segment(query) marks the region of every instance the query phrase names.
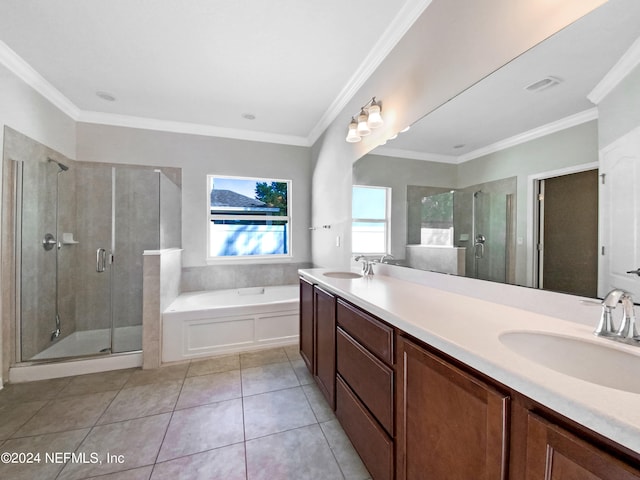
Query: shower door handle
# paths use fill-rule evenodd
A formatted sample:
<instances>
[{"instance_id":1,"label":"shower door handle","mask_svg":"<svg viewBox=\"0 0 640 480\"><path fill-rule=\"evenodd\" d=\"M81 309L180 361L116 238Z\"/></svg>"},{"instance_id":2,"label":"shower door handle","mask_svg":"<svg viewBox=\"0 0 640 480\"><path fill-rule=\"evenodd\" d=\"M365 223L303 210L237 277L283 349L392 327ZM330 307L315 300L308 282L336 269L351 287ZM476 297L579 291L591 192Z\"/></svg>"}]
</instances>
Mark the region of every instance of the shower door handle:
<instances>
[{"instance_id":1,"label":"shower door handle","mask_svg":"<svg viewBox=\"0 0 640 480\"><path fill-rule=\"evenodd\" d=\"M105 271L106 269L106 250L103 248L98 248L96 252L96 272L100 273Z\"/></svg>"}]
</instances>

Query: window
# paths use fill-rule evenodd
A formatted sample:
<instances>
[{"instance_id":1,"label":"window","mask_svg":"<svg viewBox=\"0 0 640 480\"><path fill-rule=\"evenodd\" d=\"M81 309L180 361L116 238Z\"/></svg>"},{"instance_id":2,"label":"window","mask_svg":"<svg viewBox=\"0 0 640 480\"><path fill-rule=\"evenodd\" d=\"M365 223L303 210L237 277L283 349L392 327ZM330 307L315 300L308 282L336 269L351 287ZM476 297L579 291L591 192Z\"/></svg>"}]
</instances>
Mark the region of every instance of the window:
<instances>
[{"instance_id":1,"label":"window","mask_svg":"<svg viewBox=\"0 0 640 480\"><path fill-rule=\"evenodd\" d=\"M208 258L236 258L245 257L250 258L263 257L290 256L290 225L291 221L289 203L290 197L291 181L285 180L233 177L211 175L207 176L209 212L208 245Z\"/></svg>"},{"instance_id":2,"label":"window","mask_svg":"<svg viewBox=\"0 0 640 480\"><path fill-rule=\"evenodd\" d=\"M390 196L390 189L385 187L353 186L352 195L352 252L362 254L383 254L388 253L388 235L389 211L388 204Z\"/></svg>"},{"instance_id":3,"label":"window","mask_svg":"<svg viewBox=\"0 0 640 480\"><path fill-rule=\"evenodd\" d=\"M421 221L421 244L426 245L449 246L453 246L454 234L454 191L442 193L427 196L422 198Z\"/></svg>"}]
</instances>

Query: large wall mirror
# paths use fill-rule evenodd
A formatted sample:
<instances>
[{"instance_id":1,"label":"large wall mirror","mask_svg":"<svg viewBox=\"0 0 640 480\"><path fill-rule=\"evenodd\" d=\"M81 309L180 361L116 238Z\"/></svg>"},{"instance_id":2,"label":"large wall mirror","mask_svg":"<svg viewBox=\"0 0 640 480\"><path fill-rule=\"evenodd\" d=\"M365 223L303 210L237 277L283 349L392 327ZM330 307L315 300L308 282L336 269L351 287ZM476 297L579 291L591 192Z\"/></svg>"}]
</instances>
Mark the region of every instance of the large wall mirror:
<instances>
[{"instance_id":1,"label":"large wall mirror","mask_svg":"<svg viewBox=\"0 0 640 480\"><path fill-rule=\"evenodd\" d=\"M640 276L625 273L640 267L639 235L638 228L616 221L625 214L632 224L640 224L640 197L633 185L640 175L640 139L640 105L640 66L636 66L640 48L640 2L633 0L612 0L533 48L412 125L411 129L359 159L353 166L353 185L385 187L390 190L388 238L385 261L404 266L592 297L602 296L611 285L636 290L640 299ZM603 156L622 141L639 146L613 167L603 165ZM611 71L620 71L620 65L635 60L635 67L629 67L623 77L611 79ZM603 199L603 187L610 179L622 185ZM598 90L606 87L607 94L599 98ZM609 178L608 167L618 174Z\"/></svg>"}]
</instances>

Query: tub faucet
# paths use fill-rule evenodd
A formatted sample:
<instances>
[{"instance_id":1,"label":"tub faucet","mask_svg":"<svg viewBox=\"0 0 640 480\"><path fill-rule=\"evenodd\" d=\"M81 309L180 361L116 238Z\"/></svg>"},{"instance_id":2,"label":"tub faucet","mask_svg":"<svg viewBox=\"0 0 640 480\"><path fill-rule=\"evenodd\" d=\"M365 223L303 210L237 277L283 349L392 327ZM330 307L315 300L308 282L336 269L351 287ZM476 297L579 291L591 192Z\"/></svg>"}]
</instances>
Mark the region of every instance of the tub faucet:
<instances>
[{"instance_id":1,"label":"tub faucet","mask_svg":"<svg viewBox=\"0 0 640 480\"><path fill-rule=\"evenodd\" d=\"M380 263L386 263L387 259L388 260L394 259L393 255L389 254L383 254L379 260Z\"/></svg>"},{"instance_id":2,"label":"tub faucet","mask_svg":"<svg viewBox=\"0 0 640 480\"><path fill-rule=\"evenodd\" d=\"M374 274L373 267L373 263L369 261L369 259L363 255L358 255L360 256L355 257L355 261L362 261L362 274L365 276L370 276Z\"/></svg>"}]
</instances>

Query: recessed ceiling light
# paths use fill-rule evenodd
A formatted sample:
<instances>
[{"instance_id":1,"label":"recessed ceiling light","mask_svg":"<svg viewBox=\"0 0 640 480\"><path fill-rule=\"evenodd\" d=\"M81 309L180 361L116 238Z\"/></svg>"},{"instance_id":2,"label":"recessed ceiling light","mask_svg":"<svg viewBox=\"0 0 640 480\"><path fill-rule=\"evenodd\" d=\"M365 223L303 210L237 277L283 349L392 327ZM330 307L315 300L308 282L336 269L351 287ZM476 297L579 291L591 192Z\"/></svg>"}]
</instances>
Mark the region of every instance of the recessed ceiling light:
<instances>
[{"instance_id":1,"label":"recessed ceiling light","mask_svg":"<svg viewBox=\"0 0 640 480\"><path fill-rule=\"evenodd\" d=\"M254 114L248 113L244 113L243 115L242 113L242 118L249 120L255 120L256 116Z\"/></svg>"},{"instance_id":2,"label":"recessed ceiling light","mask_svg":"<svg viewBox=\"0 0 640 480\"><path fill-rule=\"evenodd\" d=\"M103 100L111 102L113 102L117 99L113 95L107 92L101 91L97 91L96 93L96 97L97 96Z\"/></svg>"}]
</instances>

